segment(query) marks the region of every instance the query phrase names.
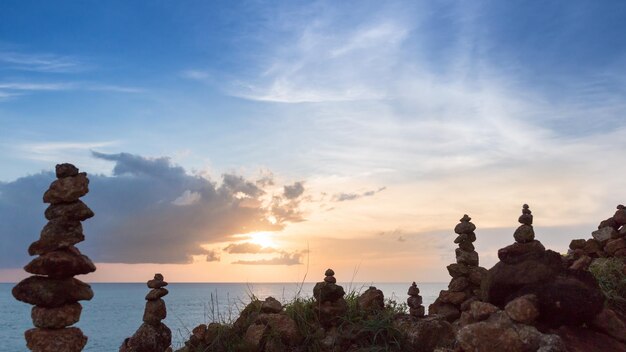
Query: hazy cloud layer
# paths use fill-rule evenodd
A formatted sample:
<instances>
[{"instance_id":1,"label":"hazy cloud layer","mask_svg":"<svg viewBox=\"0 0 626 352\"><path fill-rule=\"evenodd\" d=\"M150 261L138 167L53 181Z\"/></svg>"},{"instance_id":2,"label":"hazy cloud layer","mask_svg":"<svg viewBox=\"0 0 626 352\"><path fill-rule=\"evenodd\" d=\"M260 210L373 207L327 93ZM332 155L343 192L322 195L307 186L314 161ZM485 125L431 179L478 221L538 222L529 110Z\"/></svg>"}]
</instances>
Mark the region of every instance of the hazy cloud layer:
<instances>
[{"instance_id":1,"label":"hazy cloud layer","mask_svg":"<svg viewBox=\"0 0 626 352\"><path fill-rule=\"evenodd\" d=\"M183 168L172 164L168 158L147 158L126 153L108 154L93 152L94 157L115 163L112 176L90 175L90 193L82 199L95 211L96 217L84 222L86 241L78 246L96 262L143 263L189 263L194 255L204 255L208 261L220 260L217 252L205 249L200 245L231 240L232 235L257 231L273 231L282 229L289 222L303 219L296 217L299 198L286 200L276 196L265 206L262 197L267 193L252 180L248 180L238 175L224 174L219 184L202 177L187 174ZM29 244L37 239L45 221L43 214L46 205L42 204L41 197L54 178L53 172L43 172L6 183L0 183L0 239L4 245L0 249L0 267L8 268L23 266L29 259L25 251ZM297 261L297 257L287 255L282 261ZM279 221L270 222L272 216Z\"/></svg>"},{"instance_id":2,"label":"hazy cloud layer","mask_svg":"<svg viewBox=\"0 0 626 352\"><path fill-rule=\"evenodd\" d=\"M258 244L247 242L241 243L232 243L225 247L224 251L231 254L237 254L250 253L254 254L265 253L274 253L279 251L274 248L268 247L263 247Z\"/></svg>"},{"instance_id":3,"label":"hazy cloud layer","mask_svg":"<svg viewBox=\"0 0 626 352\"><path fill-rule=\"evenodd\" d=\"M283 252L278 257L274 257L269 259L247 260L240 260L233 262L233 264L252 265L297 265L302 264L301 259L303 254L300 252L291 253Z\"/></svg>"},{"instance_id":4,"label":"hazy cloud layer","mask_svg":"<svg viewBox=\"0 0 626 352\"><path fill-rule=\"evenodd\" d=\"M334 195L332 199L339 202L345 201L354 200L364 197L368 197L373 196L378 193L381 192L386 189L386 187L382 187L376 190L372 190L361 193L338 193Z\"/></svg>"}]
</instances>

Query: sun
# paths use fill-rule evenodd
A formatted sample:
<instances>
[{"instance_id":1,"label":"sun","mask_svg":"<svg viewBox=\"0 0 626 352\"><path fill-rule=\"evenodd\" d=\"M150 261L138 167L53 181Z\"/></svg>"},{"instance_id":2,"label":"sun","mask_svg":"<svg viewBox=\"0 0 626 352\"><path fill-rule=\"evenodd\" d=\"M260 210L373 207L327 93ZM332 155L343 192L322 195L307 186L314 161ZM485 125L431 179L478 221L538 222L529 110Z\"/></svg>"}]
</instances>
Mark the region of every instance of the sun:
<instances>
[{"instance_id":1,"label":"sun","mask_svg":"<svg viewBox=\"0 0 626 352\"><path fill-rule=\"evenodd\" d=\"M277 245L276 244L273 239L273 233L271 232L255 232L245 235L249 237L249 242L260 245L262 247L274 247Z\"/></svg>"}]
</instances>

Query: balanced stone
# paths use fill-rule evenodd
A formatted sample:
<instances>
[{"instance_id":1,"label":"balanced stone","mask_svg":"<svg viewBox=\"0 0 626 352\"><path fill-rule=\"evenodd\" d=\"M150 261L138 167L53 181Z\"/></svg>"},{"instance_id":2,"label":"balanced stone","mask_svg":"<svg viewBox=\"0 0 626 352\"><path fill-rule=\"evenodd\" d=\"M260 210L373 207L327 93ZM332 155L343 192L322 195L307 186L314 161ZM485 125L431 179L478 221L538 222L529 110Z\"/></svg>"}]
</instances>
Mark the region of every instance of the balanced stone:
<instances>
[{"instance_id":1,"label":"balanced stone","mask_svg":"<svg viewBox=\"0 0 626 352\"><path fill-rule=\"evenodd\" d=\"M478 253L474 251L465 251L459 248L455 249L457 263L461 264L465 264L471 266L476 266L479 264L479 260Z\"/></svg>"},{"instance_id":2,"label":"balanced stone","mask_svg":"<svg viewBox=\"0 0 626 352\"><path fill-rule=\"evenodd\" d=\"M407 300L407 304L409 307L409 315L416 317L423 317L425 313L425 308L422 304L423 302L422 298L419 294L419 289L414 281L409 288L407 294L410 296Z\"/></svg>"},{"instance_id":3,"label":"balanced stone","mask_svg":"<svg viewBox=\"0 0 626 352\"><path fill-rule=\"evenodd\" d=\"M314 312L318 317L322 326L329 327L337 324L341 320L340 317L344 315L348 309L348 305L344 298L345 292L343 288L335 283L334 272L331 268L325 271L325 277L324 281L316 283L313 290L314 297L316 301L314 308Z\"/></svg>"},{"instance_id":4,"label":"balanced stone","mask_svg":"<svg viewBox=\"0 0 626 352\"><path fill-rule=\"evenodd\" d=\"M147 283L147 287L155 289L160 288L168 285L168 283L164 281L164 279L162 275L158 273L154 275L154 279L150 280Z\"/></svg>"},{"instance_id":5,"label":"balanced stone","mask_svg":"<svg viewBox=\"0 0 626 352\"><path fill-rule=\"evenodd\" d=\"M80 352L87 343L87 338L79 328L71 327L70 328L60 329L46 329L36 328L25 331L25 335L27 346L31 351L40 352Z\"/></svg>"},{"instance_id":6,"label":"balanced stone","mask_svg":"<svg viewBox=\"0 0 626 352\"><path fill-rule=\"evenodd\" d=\"M89 190L88 187L89 181L85 173L80 173L76 175L68 177L60 178L53 182L43 196L44 203L56 204L61 203L67 203L76 201L81 197L87 194Z\"/></svg>"},{"instance_id":7,"label":"balanced stone","mask_svg":"<svg viewBox=\"0 0 626 352\"><path fill-rule=\"evenodd\" d=\"M167 295L168 294L168 290L164 288L159 288L157 289L153 289L146 295L145 299L150 301L151 300L157 300Z\"/></svg>"},{"instance_id":8,"label":"balanced stone","mask_svg":"<svg viewBox=\"0 0 626 352\"><path fill-rule=\"evenodd\" d=\"M522 224L524 225L519 226L514 233L514 239L519 243L525 243L533 241L535 237L534 231L532 226L530 225Z\"/></svg>"},{"instance_id":9,"label":"balanced stone","mask_svg":"<svg viewBox=\"0 0 626 352\"><path fill-rule=\"evenodd\" d=\"M161 320L165 319L167 314L165 302L161 298L156 300L151 300L146 302L145 310L144 312L143 321L148 324L160 324Z\"/></svg>"},{"instance_id":10,"label":"balanced stone","mask_svg":"<svg viewBox=\"0 0 626 352\"><path fill-rule=\"evenodd\" d=\"M82 227L79 221L66 221L62 219L56 219L48 222L41 232L39 240L31 244L28 250L30 255L41 255L61 248L65 248L76 244L85 240Z\"/></svg>"},{"instance_id":11,"label":"balanced stone","mask_svg":"<svg viewBox=\"0 0 626 352\"><path fill-rule=\"evenodd\" d=\"M78 323L82 309L80 303L73 303L54 308L47 308L36 306L32 307L31 316L34 326L39 328L54 329L60 329Z\"/></svg>"},{"instance_id":12,"label":"balanced stone","mask_svg":"<svg viewBox=\"0 0 626 352\"><path fill-rule=\"evenodd\" d=\"M57 164L55 168L57 178L62 178L74 176L78 175L79 171L80 170L73 165L68 163L64 163L62 164Z\"/></svg>"},{"instance_id":13,"label":"balanced stone","mask_svg":"<svg viewBox=\"0 0 626 352\"><path fill-rule=\"evenodd\" d=\"M95 271L96 268L92 261L86 256L81 254L79 250L73 246L66 249L58 250L44 254L33 260L23 268L30 273L40 275L46 275L52 278L68 278L77 275L87 274Z\"/></svg>"},{"instance_id":14,"label":"balanced stone","mask_svg":"<svg viewBox=\"0 0 626 352\"><path fill-rule=\"evenodd\" d=\"M454 228L454 232L458 234L461 234L473 232L476 228L474 224L470 222L471 218L466 214L459 221L461 222L455 226L457 227Z\"/></svg>"},{"instance_id":15,"label":"balanced stone","mask_svg":"<svg viewBox=\"0 0 626 352\"><path fill-rule=\"evenodd\" d=\"M79 200L71 203L63 203L53 204L49 206L46 210L44 214L46 219L50 220L62 218L63 219L72 221L83 221L90 218L94 216L93 212L86 204Z\"/></svg>"},{"instance_id":16,"label":"balanced stone","mask_svg":"<svg viewBox=\"0 0 626 352\"><path fill-rule=\"evenodd\" d=\"M60 306L82 300L90 300L93 296L93 291L89 285L81 281L74 278L60 279L54 279L42 276L32 276L17 284L12 291L13 296L20 301L34 305L51 308Z\"/></svg>"}]
</instances>

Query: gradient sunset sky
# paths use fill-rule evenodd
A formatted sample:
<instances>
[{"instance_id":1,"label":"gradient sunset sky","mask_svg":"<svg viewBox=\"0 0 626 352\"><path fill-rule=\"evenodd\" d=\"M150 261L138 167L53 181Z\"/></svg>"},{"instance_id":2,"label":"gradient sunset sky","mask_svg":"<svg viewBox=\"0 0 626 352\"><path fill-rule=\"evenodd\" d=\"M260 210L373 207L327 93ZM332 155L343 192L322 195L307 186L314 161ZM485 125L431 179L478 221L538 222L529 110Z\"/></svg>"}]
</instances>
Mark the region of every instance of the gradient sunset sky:
<instances>
[{"instance_id":1,"label":"gradient sunset sky","mask_svg":"<svg viewBox=\"0 0 626 352\"><path fill-rule=\"evenodd\" d=\"M626 200L626 1L38 1L0 1L0 265L0 281L15 281L26 276L27 250L45 223L41 196L54 177L54 164L68 161L89 173L91 193L83 199L97 215L84 223L86 240L77 246L97 263L98 270L84 281L144 281L160 271L172 282L210 281L227 282L302 281L320 281L327 266L335 269L338 282L428 282L449 280L445 265L454 262L454 227L465 212L474 219L481 265L490 268L497 260L497 249L511 243L523 202L531 205L537 238L550 248L564 253L571 238L588 238L599 222L613 214L616 205Z\"/></svg>"}]
</instances>

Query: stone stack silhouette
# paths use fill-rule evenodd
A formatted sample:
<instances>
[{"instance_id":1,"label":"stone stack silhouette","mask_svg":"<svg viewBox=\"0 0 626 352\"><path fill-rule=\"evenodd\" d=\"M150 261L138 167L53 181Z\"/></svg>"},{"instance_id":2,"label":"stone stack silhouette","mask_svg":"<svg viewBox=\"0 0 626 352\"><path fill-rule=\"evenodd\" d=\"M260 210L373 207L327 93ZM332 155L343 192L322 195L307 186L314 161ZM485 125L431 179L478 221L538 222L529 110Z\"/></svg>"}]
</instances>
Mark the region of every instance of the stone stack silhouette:
<instances>
[{"instance_id":1,"label":"stone stack silhouette","mask_svg":"<svg viewBox=\"0 0 626 352\"><path fill-rule=\"evenodd\" d=\"M462 311L469 309L469 305L474 301L478 299L482 277L486 273L486 269L479 266L479 258L473 244L476 240L475 232L476 227L471 221L471 219L466 213L456 226L454 230L458 236L454 241L459 247L455 250L456 256L456 263L450 264L447 268L452 279L447 290L442 290L439 296L434 303L429 306L429 314L437 314L445 316L447 320L453 321L459 318Z\"/></svg>"},{"instance_id":2,"label":"stone stack silhouette","mask_svg":"<svg viewBox=\"0 0 626 352\"><path fill-rule=\"evenodd\" d=\"M420 291L415 282L414 281L409 288L407 293L409 296L407 303L409 307L409 314L414 317L419 318L423 317L425 314L425 307L422 305L423 301L421 296L419 295Z\"/></svg>"},{"instance_id":3,"label":"stone stack silhouette","mask_svg":"<svg viewBox=\"0 0 626 352\"><path fill-rule=\"evenodd\" d=\"M314 311L323 326L327 327L335 325L339 320L339 318L347 313L347 303L344 298L345 292L342 286L337 285L334 271L331 269L327 269L325 273L325 277L323 281L317 283L314 287L314 296L316 303L314 306Z\"/></svg>"},{"instance_id":4,"label":"stone stack silhouette","mask_svg":"<svg viewBox=\"0 0 626 352\"><path fill-rule=\"evenodd\" d=\"M166 318L166 306L162 297L168 294L168 290L164 287L168 285L161 274L158 273L154 275L154 279L148 281L147 286L152 289L146 296L146 304L143 319L144 323L140 327L133 336L125 340L119 350L121 352L163 352L169 350L171 343L171 330L164 324L161 321Z\"/></svg>"},{"instance_id":5,"label":"stone stack silhouette","mask_svg":"<svg viewBox=\"0 0 626 352\"><path fill-rule=\"evenodd\" d=\"M31 315L35 328L25 331L26 345L32 352L80 352L87 343L87 338L78 327L69 327L79 321L82 308L78 301L89 300L93 297L93 291L89 285L72 276L86 274L96 271L95 266L91 260L80 252L74 245L85 240L81 222L95 215L79 198L87 194L89 181L86 174L70 164L58 164L56 168L56 179L43 196L43 201L51 205L45 210L45 216L49 221L41 231L40 239L30 245L28 251L30 255L39 255L23 268L33 275L17 284L12 291L13 296L18 300L34 305Z\"/></svg>"}]
</instances>

